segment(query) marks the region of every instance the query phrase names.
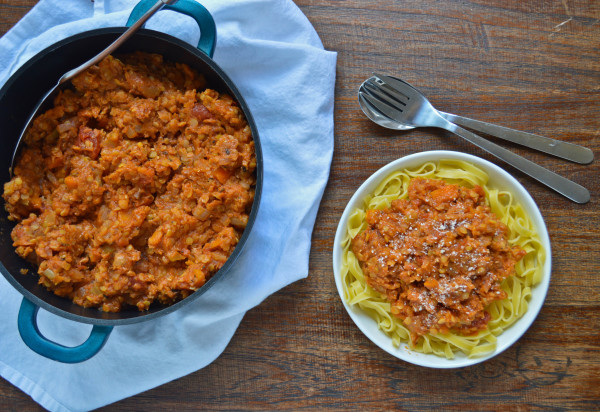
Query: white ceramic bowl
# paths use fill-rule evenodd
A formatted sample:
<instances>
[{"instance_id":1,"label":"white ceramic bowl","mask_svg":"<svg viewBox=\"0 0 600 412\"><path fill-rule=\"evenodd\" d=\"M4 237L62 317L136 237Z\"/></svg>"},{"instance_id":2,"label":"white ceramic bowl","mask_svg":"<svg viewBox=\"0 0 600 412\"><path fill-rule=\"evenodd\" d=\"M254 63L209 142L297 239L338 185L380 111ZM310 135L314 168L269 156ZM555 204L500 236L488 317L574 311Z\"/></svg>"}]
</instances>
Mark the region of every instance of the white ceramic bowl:
<instances>
[{"instance_id":1,"label":"white ceramic bowl","mask_svg":"<svg viewBox=\"0 0 600 412\"><path fill-rule=\"evenodd\" d=\"M449 151L429 151L409 155L392 162L378 170L361 185L349 201L340 220L334 240L333 259L334 276L339 295L349 315L361 331L374 343L382 349L395 357L417 365L434 368L457 368L475 364L489 359L505 350L520 338L531 325L542 307L549 286L551 270L551 252L549 236L542 215L533 199L521 184L503 169L483 159L464 153ZM354 209L363 206L362 202L366 195L372 192L385 177L397 170L415 167L427 162L450 159L467 161L483 169L490 177L488 185L511 192L531 218L537 229L541 241L547 252L546 260L543 269L543 277L540 283L532 288L532 294L527 313L497 337L497 347L494 352L483 357L469 358L461 353L457 353L454 359L448 359L431 354L427 354L411 351L406 343L398 348L394 347L390 337L378 329L376 322L356 306L350 307L344 300L340 271L343 251L341 245L347 226L347 220Z\"/></svg>"}]
</instances>

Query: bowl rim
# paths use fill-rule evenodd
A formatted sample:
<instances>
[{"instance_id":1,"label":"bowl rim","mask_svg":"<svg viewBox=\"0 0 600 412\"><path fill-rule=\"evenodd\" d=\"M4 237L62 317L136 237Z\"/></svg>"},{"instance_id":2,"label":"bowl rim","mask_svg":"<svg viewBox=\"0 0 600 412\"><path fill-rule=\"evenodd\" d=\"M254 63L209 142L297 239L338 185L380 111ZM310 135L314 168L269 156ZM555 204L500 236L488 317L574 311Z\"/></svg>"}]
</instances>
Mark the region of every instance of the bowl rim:
<instances>
[{"instance_id":1,"label":"bowl rim","mask_svg":"<svg viewBox=\"0 0 600 412\"><path fill-rule=\"evenodd\" d=\"M482 158L462 152L443 150L434 150L410 154L395 160L381 167L367 178L354 193L348 202L338 223L333 245L333 274L337 290L341 301L351 319L364 335L382 350L397 358L419 366L442 369L459 368L474 365L493 358L513 345L529 328L536 318L543 305L549 287L551 275L551 243L543 217L536 203L529 193L515 178L502 168ZM428 162L436 162L440 160L460 160L469 162L483 169L489 176L493 186L505 188L509 187L516 200L524 207L535 225L547 255L544 263L542 280L532 288L532 293L527 312L498 337L496 350L485 356L470 358L461 353L456 353L454 359L448 359L431 354L424 354L410 350L404 341L399 348L394 347L390 337L378 329L375 321L357 307L352 307L345 303L340 272L342 253L341 243L346 231L346 224L352 211L362 203L365 196L373 191L379 183L393 171L416 166Z\"/></svg>"}]
</instances>

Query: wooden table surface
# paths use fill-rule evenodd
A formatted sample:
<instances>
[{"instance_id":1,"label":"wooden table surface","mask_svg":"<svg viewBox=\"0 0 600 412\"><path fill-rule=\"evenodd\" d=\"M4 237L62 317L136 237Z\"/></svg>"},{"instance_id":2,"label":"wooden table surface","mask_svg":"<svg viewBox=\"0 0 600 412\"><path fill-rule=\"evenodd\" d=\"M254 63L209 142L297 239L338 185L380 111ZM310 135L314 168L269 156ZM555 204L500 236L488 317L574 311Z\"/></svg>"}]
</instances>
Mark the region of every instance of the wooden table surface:
<instances>
[{"instance_id":1,"label":"wooden table surface","mask_svg":"<svg viewBox=\"0 0 600 412\"><path fill-rule=\"evenodd\" d=\"M326 49L338 52L335 106L335 148L330 179L320 208L313 236L308 277L279 291L248 312L225 352L207 368L104 408L108 411L153 410L294 410L305 409L358 410L506 410L600 410L600 216L598 207L600 160L586 166L566 162L513 145L507 147L591 189L591 202L578 206L449 133L432 129L393 133L368 121L357 106L357 86L374 71L398 75L423 90L435 105L442 110L588 146L600 157L600 2L596 0L344 0L299 0L295 1L317 30ZM408 154L431 149L450 149L478 155L506 168L531 192L546 220L551 239L553 268L549 294L538 318L520 341L492 360L464 369L434 370L412 365L388 355L365 338L348 317L337 295L332 272L332 245L337 223L351 194L370 174L388 162ZM0 410L28 411L41 409L28 396L0 378ZM35 0L0 0L0 34L4 34L35 4Z\"/></svg>"}]
</instances>

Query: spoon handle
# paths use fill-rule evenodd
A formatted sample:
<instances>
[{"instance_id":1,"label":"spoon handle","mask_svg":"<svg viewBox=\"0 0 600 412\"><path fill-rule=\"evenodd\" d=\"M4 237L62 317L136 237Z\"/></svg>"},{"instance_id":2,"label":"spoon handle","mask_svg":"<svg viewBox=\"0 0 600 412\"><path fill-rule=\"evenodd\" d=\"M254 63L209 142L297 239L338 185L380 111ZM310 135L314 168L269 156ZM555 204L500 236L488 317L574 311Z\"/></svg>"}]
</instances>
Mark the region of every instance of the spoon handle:
<instances>
[{"instance_id":1,"label":"spoon handle","mask_svg":"<svg viewBox=\"0 0 600 412\"><path fill-rule=\"evenodd\" d=\"M582 164L588 164L592 162L594 158L593 151L588 148L578 145L530 133L520 131L501 126L440 111L440 114L447 120L458 125L465 127L521 145L571 161Z\"/></svg>"},{"instance_id":2,"label":"spoon handle","mask_svg":"<svg viewBox=\"0 0 600 412\"><path fill-rule=\"evenodd\" d=\"M590 199L590 194L588 190L582 186L555 173L508 150L469 131L460 127L455 124L444 119L443 123L440 118L439 125L443 128L454 133L468 141L518 169L564 196L573 201L580 204L587 203Z\"/></svg>"},{"instance_id":3,"label":"spoon handle","mask_svg":"<svg viewBox=\"0 0 600 412\"><path fill-rule=\"evenodd\" d=\"M59 79L58 84L62 84L68 81L95 64L99 62L114 51L132 35L152 16L166 5L174 4L177 0L158 0L146 13L122 34L112 43L101 52L89 60L77 67L67 72Z\"/></svg>"},{"instance_id":4,"label":"spoon handle","mask_svg":"<svg viewBox=\"0 0 600 412\"><path fill-rule=\"evenodd\" d=\"M44 103L50 99L57 91L60 85L66 82L100 61L115 50L141 27L149 18L166 5L170 5L175 3L179 0L158 0L145 14L122 34L117 39L101 52L89 60L77 67L65 73L58 81L38 102L29 117L23 128L14 148L9 169L9 173L12 179L17 157L18 157L23 146L23 140L26 133L34 119L42 108Z\"/></svg>"}]
</instances>

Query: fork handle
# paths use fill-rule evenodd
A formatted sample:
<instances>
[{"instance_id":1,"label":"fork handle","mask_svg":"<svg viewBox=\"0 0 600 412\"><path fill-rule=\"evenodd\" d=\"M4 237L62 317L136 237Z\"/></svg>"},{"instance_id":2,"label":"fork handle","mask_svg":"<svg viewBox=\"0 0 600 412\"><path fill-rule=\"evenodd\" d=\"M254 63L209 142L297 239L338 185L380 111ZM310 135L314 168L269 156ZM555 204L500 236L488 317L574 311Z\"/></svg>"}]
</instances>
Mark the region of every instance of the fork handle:
<instances>
[{"instance_id":1,"label":"fork handle","mask_svg":"<svg viewBox=\"0 0 600 412\"><path fill-rule=\"evenodd\" d=\"M458 125L465 127L521 145L571 161L582 164L588 164L592 162L594 158L593 151L588 148L578 145L530 133L520 131L501 126L440 111L440 114L447 120Z\"/></svg>"},{"instance_id":2,"label":"fork handle","mask_svg":"<svg viewBox=\"0 0 600 412\"><path fill-rule=\"evenodd\" d=\"M590 194L588 190L582 186L555 173L510 151L467 130L462 128L451 122L444 119L440 119L439 126L458 135L468 141L518 169L547 186L571 200L579 204L587 203L590 199Z\"/></svg>"}]
</instances>

